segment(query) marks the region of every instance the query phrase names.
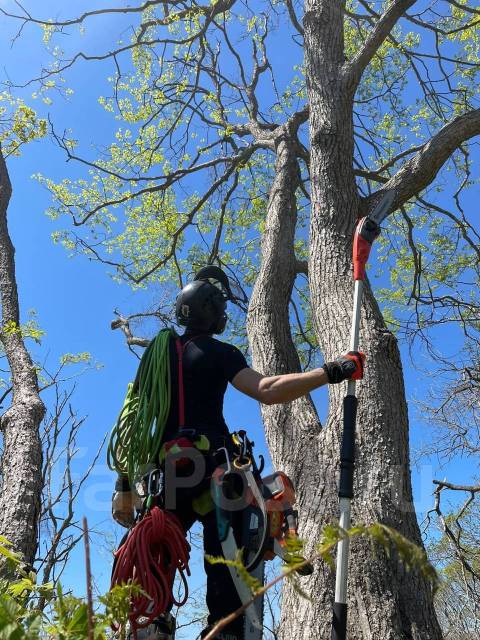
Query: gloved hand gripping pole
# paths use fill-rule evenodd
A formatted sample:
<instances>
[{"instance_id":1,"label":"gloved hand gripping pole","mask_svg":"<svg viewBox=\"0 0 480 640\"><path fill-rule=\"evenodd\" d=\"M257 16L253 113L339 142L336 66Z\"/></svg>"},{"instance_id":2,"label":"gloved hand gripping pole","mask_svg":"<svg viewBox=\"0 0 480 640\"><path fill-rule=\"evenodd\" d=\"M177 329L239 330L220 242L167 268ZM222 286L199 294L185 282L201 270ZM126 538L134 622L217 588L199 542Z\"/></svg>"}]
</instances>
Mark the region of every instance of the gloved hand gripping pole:
<instances>
[{"instance_id":1,"label":"gloved hand gripping pole","mask_svg":"<svg viewBox=\"0 0 480 640\"><path fill-rule=\"evenodd\" d=\"M354 280L355 284L349 351L359 351L359 338L361 307L366 274L365 269L373 242L380 233L380 225L390 211L395 195L394 191L387 191L370 216L361 218L356 226L353 247ZM356 380L350 379L348 384L343 406L343 432L340 459L339 497L340 515L339 526L347 531L351 525L351 502L354 496L353 488L355 457L355 432L357 407ZM335 599L333 611L332 631L331 636L332 640L345 640L347 624L347 590L349 547L349 538L348 536L338 542L337 553Z\"/></svg>"}]
</instances>

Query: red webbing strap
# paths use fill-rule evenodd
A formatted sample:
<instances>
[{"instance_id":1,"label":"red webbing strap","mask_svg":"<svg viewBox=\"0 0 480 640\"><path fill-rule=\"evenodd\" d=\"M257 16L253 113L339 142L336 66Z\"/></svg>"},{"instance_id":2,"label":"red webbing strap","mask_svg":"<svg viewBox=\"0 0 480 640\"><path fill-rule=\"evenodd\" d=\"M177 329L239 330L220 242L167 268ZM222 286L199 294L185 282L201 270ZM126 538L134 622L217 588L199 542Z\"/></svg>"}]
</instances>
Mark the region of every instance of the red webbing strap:
<instances>
[{"instance_id":1,"label":"red webbing strap","mask_svg":"<svg viewBox=\"0 0 480 640\"><path fill-rule=\"evenodd\" d=\"M182 345L180 337L177 337L176 342L176 346L178 361L178 405L179 423L179 427L182 428L185 424L185 400L184 391L183 368L183 356L184 346Z\"/></svg>"},{"instance_id":2,"label":"red webbing strap","mask_svg":"<svg viewBox=\"0 0 480 640\"><path fill-rule=\"evenodd\" d=\"M192 336L183 346L180 337L176 337L176 346L178 361L178 390L179 394L178 398L179 424L180 429L185 426L185 396L184 389L183 366L183 354L188 344L194 340L198 336Z\"/></svg>"}]
</instances>

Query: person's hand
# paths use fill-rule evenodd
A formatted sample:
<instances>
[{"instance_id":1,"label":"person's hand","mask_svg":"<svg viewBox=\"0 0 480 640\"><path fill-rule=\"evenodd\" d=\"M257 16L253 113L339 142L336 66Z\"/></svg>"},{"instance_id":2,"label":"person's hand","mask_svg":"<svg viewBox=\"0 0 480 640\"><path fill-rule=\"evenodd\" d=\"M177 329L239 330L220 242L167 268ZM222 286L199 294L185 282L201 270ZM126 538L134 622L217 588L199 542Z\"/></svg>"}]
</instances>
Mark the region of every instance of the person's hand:
<instances>
[{"instance_id":1,"label":"person's hand","mask_svg":"<svg viewBox=\"0 0 480 640\"><path fill-rule=\"evenodd\" d=\"M132 491L115 491L112 498L112 515L115 521L119 523L122 526L128 528L133 524L135 516L134 510L135 504L135 497Z\"/></svg>"},{"instance_id":2,"label":"person's hand","mask_svg":"<svg viewBox=\"0 0 480 640\"><path fill-rule=\"evenodd\" d=\"M349 379L356 380L363 378L365 359L365 354L357 351L351 351L330 362L324 363L322 367L326 374L330 384L337 384Z\"/></svg>"}]
</instances>

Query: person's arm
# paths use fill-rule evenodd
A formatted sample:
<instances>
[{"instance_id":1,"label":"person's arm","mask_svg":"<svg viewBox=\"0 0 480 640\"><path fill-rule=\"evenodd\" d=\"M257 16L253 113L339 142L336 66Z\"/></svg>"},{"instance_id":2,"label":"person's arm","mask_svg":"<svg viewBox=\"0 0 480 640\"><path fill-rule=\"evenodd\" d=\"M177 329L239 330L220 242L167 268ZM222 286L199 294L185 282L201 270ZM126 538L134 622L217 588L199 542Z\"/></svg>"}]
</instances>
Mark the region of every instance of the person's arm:
<instances>
[{"instance_id":1,"label":"person's arm","mask_svg":"<svg viewBox=\"0 0 480 640\"><path fill-rule=\"evenodd\" d=\"M360 379L363 375L364 355L357 352L352 352L309 372L285 374L274 376L265 376L250 368L244 368L236 374L232 381L233 386L240 391L264 404L269 405L290 402L328 383L338 383L351 378Z\"/></svg>"},{"instance_id":2,"label":"person's arm","mask_svg":"<svg viewBox=\"0 0 480 640\"><path fill-rule=\"evenodd\" d=\"M245 394L267 405L289 402L294 400L327 383L328 379L323 369L317 369L304 373L296 373L267 377L250 368L246 368L239 372L232 381L234 387Z\"/></svg>"}]
</instances>

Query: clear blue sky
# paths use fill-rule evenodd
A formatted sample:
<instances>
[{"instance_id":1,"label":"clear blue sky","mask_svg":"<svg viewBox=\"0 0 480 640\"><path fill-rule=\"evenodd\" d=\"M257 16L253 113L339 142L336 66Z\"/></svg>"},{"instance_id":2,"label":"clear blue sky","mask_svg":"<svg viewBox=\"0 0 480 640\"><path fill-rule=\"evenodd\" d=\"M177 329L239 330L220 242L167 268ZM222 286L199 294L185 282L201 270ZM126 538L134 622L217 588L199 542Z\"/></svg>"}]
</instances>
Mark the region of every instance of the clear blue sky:
<instances>
[{"instance_id":1,"label":"clear blue sky","mask_svg":"<svg viewBox=\"0 0 480 640\"><path fill-rule=\"evenodd\" d=\"M126 312L140 310L151 304L158 292L149 290L133 293L127 286L114 283L101 266L80 258L70 259L61 247L53 245L49 234L57 227L43 214L50 204L49 193L30 177L37 172L52 178L75 175L76 167L65 163L64 156L49 139L29 145L21 158L8 161L14 191L9 213L9 224L16 251L17 274L23 317L29 309L36 309L40 326L47 332L41 348L35 348L36 355L47 356L52 370L61 355L67 352L90 352L102 368L87 373L79 379L73 403L79 414L88 416L81 435L77 470L80 474L94 454L105 434L112 426L122 402L127 382L133 377L137 362L126 349L122 333L109 330L115 307ZM90 141L108 141L112 128L111 120L97 102L97 96L106 90L102 80L107 74L105 66L98 64L88 67L80 64L69 77L76 94L69 103L59 97L49 109L38 100L39 111L51 111L57 130L73 125L76 136L84 141L86 149ZM77 504L78 515L86 514L91 525L115 531L109 516L113 478L102 456ZM0 56L3 66L14 81L30 78L46 54L38 38L24 37L13 49L8 45L13 28L3 19L0 24ZM233 428L247 428L261 452L265 447L257 403L229 390L226 400L225 411L228 424ZM413 471L417 510L423 512L431 506L432 478L440 474L436 460ZM409 399L423 397L429 383L412 368L409 356L405 351L403 360ZM101 588L105 588L110 556L102 547L94 549L94 570ZM66 14L65 4L54 0L28 4L44 16ZM415 447L426 437L426 425L420 422L412 405L412 442ZM72 585L84 585L81 565L74 561L65 575L65 583ZM102 39L102 29L89 28L81 46L94 45ZM319 390L315 395L321 415L326 411L326 390ZM454 482L462 470L459 462L448 469L449 478ZM75 3L75 12L98 4L93 2ZM1 7L14 4L0 0ZM414 357L424 357L419 351L414 351ZM115 5L104 1L103 6ZM29 96L31 89L23 95Z\"/></svg>"}]
</instances>

